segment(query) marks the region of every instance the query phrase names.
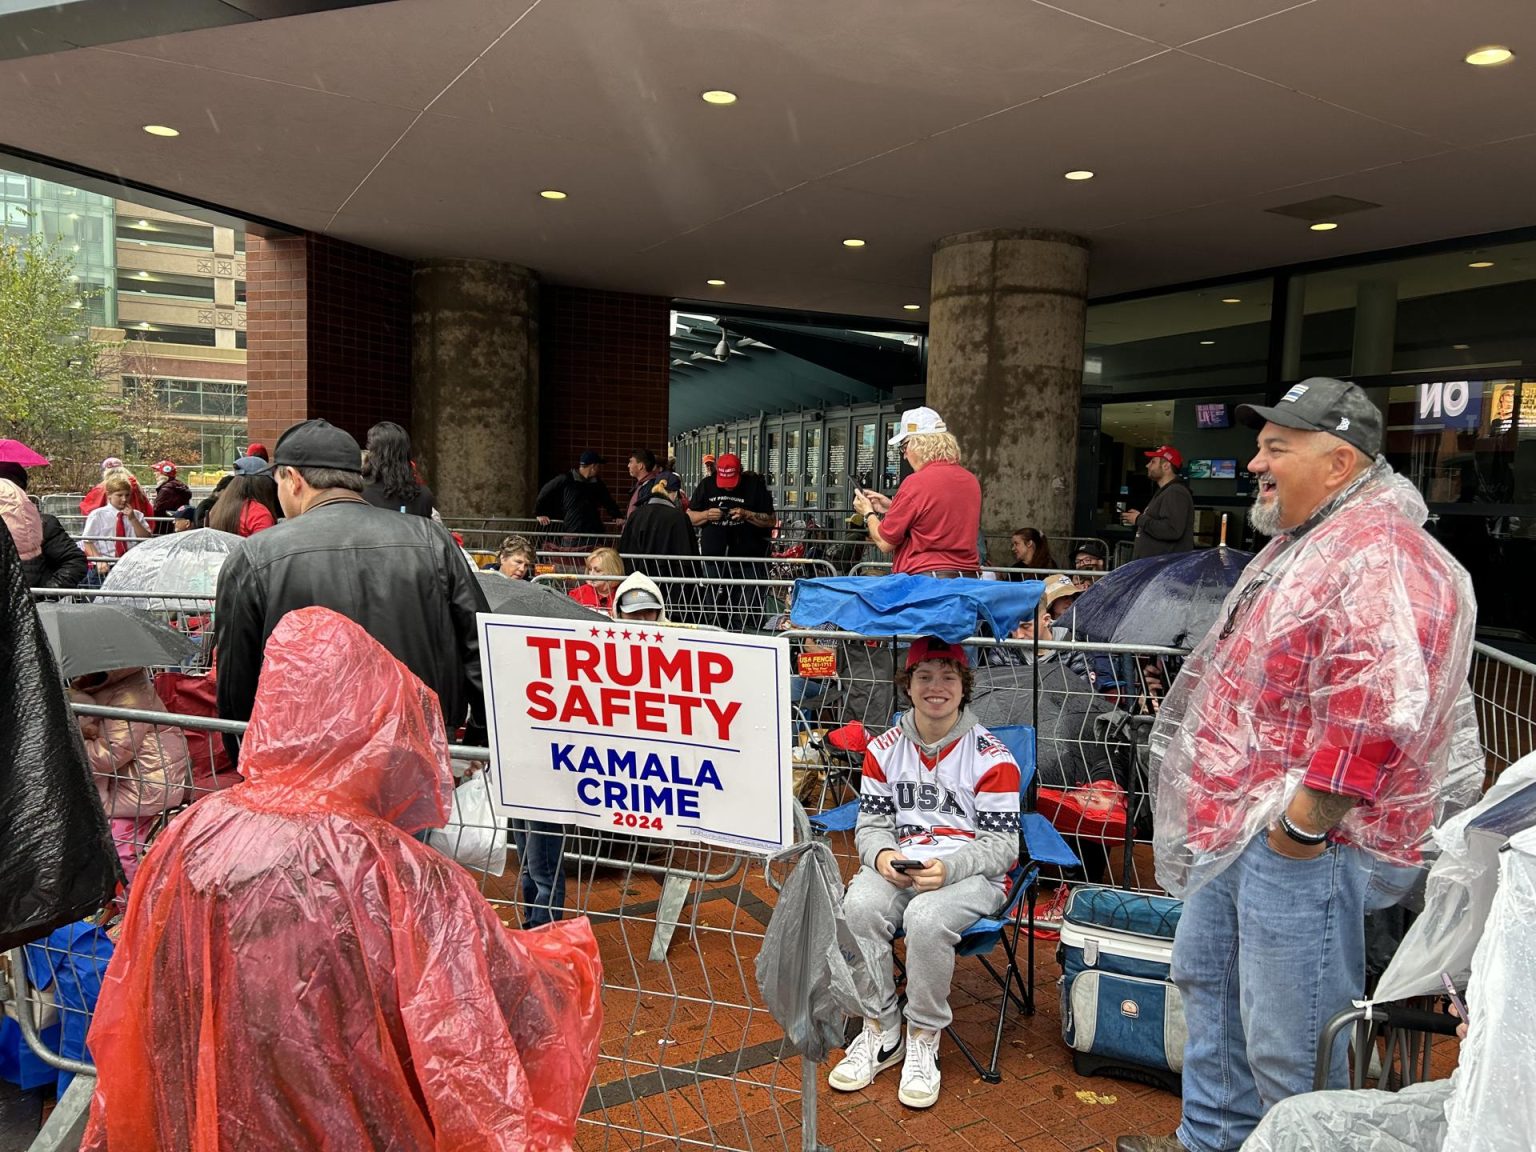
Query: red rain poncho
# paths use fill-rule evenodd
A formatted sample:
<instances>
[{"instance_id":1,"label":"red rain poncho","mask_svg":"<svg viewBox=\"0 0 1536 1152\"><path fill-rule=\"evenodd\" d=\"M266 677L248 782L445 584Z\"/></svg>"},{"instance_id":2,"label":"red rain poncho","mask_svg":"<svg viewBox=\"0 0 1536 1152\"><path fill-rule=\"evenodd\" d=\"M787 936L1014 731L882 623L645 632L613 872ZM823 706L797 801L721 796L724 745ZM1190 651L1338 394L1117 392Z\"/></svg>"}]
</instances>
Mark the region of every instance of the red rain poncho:
<instances>
[{"instance_id":1,"label":"red rain poncho","mask_svg":"<svg viewBox=\"0 0 1536 1152\"><path fill-rule=\"evenodd\" d=\"M157 840L140 869L88 1040L100 1074L84 1148L117 1152L260 1152L301 1150L418 1152L568 1148L596 1060L601 1022L600 962L587 920L565 920L531 932L505 929L464 869L408 835L447 820L452 786L441 712L431 692L354 623L324 608L306 608L286 615L270 637L241 763L247 780L195 804Z\"/></svg>"}]
</instances>

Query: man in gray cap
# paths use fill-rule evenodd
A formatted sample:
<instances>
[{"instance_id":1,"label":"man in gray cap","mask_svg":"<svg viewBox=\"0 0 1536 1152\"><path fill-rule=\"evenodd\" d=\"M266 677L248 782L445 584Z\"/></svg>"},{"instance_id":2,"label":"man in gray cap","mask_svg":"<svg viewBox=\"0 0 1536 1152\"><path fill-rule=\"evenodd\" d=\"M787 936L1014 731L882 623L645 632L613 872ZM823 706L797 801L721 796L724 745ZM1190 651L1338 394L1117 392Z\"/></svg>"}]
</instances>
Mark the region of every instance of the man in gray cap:
<instances>
[{"instance_id":1,"label":"man in gray cap","mask_svg":"<svg viewBox=\"0 0 1536 1152\"><path fill-rule=\"evenodd\" d=\"M244 541L221 568L216 603L217 695L220 717L244 721L250 716L266 640L286 612L312 605L327 607L355 621L437 693L451 739L467 719L477 739L485 727L476 613L488 610L485 598L451 535L438 522L374 507L364 501L361 450L353 436L319 418L290 427L274 445L273 468L285 521ZM345 690L345 686L324 686L324 690Z\"/></svg>"},{"instance_id":2,"label":"man in gray cap","mask_svg":"<svg viewBox=\"0 0 1536 1152\"><path fill-rule=\"evenodd\" d=\"M1173 947L1172 976L1182 995L1187 1032L1182 1075L1183 1116L1176 1135L1120 1136L1117 1152L1226 1152L1237 1149L1271 1106L1312 1087L1315 1051L1322 1026L1364 992L1366 911L1391 904L1409 884L1445 807L1475 798L1483 776L1474 713L1466 689L1476 608L1467 573L1422 528L1428 510L1417 490L1382 459L1383 421L1379 410L1358 386L1320 376L1295 384L1272 406L1241 405L1237 419L1257 431L1258 450L1248 467L1259 479L1251 523L1273 539L1248 565L1214 626L1191 655L1163 703L1149 741L1156 773L1154 843L1158 881L1184 903ZM1343 1087L1348 1052L1340 1045L1330 1071L1330 1087Z\"/></svg>"}]
</instances>

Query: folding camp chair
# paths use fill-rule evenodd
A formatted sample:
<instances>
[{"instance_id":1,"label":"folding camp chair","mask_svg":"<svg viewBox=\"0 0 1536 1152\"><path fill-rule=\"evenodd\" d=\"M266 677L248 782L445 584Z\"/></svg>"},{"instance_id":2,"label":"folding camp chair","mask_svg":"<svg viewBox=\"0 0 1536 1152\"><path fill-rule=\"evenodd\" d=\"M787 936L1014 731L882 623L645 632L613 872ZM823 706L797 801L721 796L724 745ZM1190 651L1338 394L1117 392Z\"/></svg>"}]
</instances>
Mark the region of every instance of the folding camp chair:
<instances>
[{"instance_id":1,"label":"folding camp chair","mask_svg":"<svg viewBox=\"0 0 1536 1152\"><path fill-rule=\"evenodd\" d=\"M1031 809L1035 768L1035 732L1031 726L1001 726L990 731L1008 746L1019 768L1021 797L1019 861L1009 873L1010 893L1007 905L992 917L980 919L964 931L956 947L957 956L975 956L999 986L1001 994L990 1060L985 1067L952 1025L945 1029L950 1039L980 1077L991 1084L1001 1080L998 1064L1007 1009L1011 1001L1026 1015L1034 1015L1034 930L1039 868L1044 864L1075 868L1081 863L1057 830L1045 818ZM857 822L858 800L810 817L811 828L818 834L852 830ZM1021 932L1026 942L1026 964L1021 972L1016 950ZM1001 944L1007 961L999 971L989 956ZM898 973L904 976L904 968L897 959Z\"/></svg>"}]
</instances>

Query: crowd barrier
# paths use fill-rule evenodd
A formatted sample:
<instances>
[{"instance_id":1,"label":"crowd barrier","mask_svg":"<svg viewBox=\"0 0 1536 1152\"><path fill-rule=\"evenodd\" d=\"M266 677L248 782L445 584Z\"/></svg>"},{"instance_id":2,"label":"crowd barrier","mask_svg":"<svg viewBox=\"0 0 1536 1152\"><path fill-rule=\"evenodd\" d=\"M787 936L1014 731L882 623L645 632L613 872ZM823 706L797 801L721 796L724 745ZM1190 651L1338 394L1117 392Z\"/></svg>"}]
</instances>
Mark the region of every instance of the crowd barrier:
<instances>
[{"instance_id":1,"label":"crowd barrier","mask_svg":"<svg viewBox=\"0 0 1536 1152\"><path fill-rule=\"evenodd\" d=\"M590 917L603 955L605 1020L599 1062L577 1132L580 1149L816 1147L841 1118L815 1116L821 1072L794 1057L756 992L755 963L775 900L775 886L764 860L690 843L571 833L566 838L566 914ZM1083 860L1087 877L1131 889L1153 891L1145 738L1183 654L1180 649L1066 642L972 638L975 711L985 724L1035 723L1037 731L1037 809L1051 804L1054 821ZM862 756L837 749L830 734L856 720L877 736L904 705L894 685L902 648L911 638L795 628L785 633L796 656L820 648L833 652L832 675L793 677L795 795L807 813L830 809L857 795ZM133 724L145 761L172 766L157 789L144 787L142 768L106 770L108 794L138 797L113 820L114 842L132 866L184 804L236 781L222 737L245 725L172 711L128 710L76 702L81 725ZM1471 673L1491 773L1536 747L1536 667L1479 643ZM53 1067L91 1073L87 1055L45 1042L18 951L10 952L11 1000L30 1048ZM505 864L490 858L473 868L482 890L511 926L526 917L515 846L508 846ZM953 1001L962 1026L996 1013L985 984L968 985L958 973ZM44 943L34 945L34 966L52 977L100 958ZM847 880L858 867L850 833L832 833L828 839ZM1107 818L1097 779L1117 782L1125 805L1121 824ZM165 596L166 619L211 608L210 597ZM462 766L488 762L488 749L456 746L450 751ZM54 1011L88 1024L85 1007L61 1002ZM110 594L38 589L37 599ZM449 853L473 827L452 832L444 848Z\"/></svg>"},{"instance_id":2,"label":"crowd barrier","mask_svg":"<svg viewBox=\"0 0 1536 1152\"><path fill-rule=\"evenodd\" d=\"M1065 575L1084 586L1104 577L1107 571L1088 569L1004 567L985 565L978 570L986 576L1004 581L1031 579L1043 580L1052 575ZM889 574L894 564L888 560L860 562L852 567L847 574L851 576L880 576Z\"/></svg>"},{"instance_id":3,"label":"crowd barrier","mask_svg":"<svg viewBox=\"0 0 1536 1152\"><path fill-rule=\"evenodd\" d=\"M658 588L666 605L666 617L673 622L743 633L759 633L787 627L787 613L793 593L794 579L753 578L730 576L653 575L646 571ZM602 587L610 595L626 577L544 572L534 582L571 594L584 585ZM768 562L758 562L753 570L768 571Z\"/></svg>"}]
</instances>

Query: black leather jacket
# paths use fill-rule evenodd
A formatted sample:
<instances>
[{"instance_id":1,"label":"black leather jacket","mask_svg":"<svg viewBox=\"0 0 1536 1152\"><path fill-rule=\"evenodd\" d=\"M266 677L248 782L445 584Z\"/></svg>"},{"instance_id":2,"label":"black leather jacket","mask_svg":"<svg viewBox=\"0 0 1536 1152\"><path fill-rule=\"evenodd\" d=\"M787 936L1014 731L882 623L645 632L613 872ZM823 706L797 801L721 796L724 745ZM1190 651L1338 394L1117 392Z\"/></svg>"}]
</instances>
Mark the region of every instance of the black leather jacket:
<instances>
[{"instance_id":1,"label":"black leather jacket","mask_svg":"<svg viewBox=\"0 0 1536 1152\"><path fill-rule=\"evenodd\" d=\"M220 717L245 721L251 715L265 642L284 613L311 605L329 607L359 624L439 695L451 742L469 712L472 739L483 739L484 713L476 613L488 607L466 559L447 531L436 521L373 507L357 499L323 503L246 539L220 569L216 606L217 698ZM346 685L315 684L315 692L346 691Z\"/></svg>"}]
</instances>

